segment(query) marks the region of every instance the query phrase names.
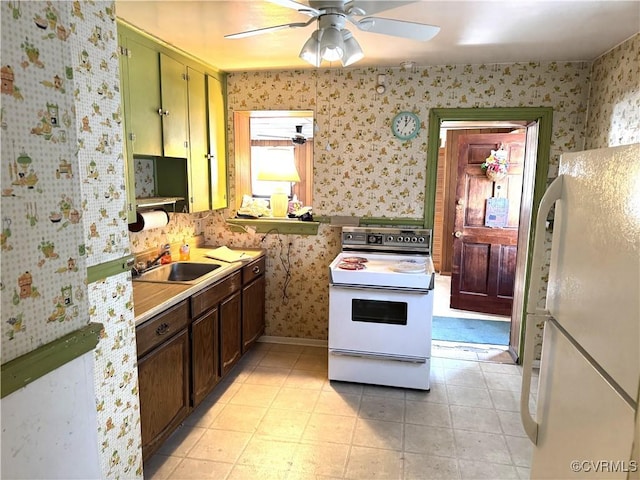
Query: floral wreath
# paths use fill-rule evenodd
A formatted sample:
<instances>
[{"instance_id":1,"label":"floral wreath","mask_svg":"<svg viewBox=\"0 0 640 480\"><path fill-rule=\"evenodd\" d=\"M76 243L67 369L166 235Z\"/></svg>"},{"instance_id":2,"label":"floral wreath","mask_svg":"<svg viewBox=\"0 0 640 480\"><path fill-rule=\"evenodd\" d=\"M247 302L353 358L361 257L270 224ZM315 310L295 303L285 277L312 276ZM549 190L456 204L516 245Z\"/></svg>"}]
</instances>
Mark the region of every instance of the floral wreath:
<instances>
[{"instance_id":1,"label":"floral wreath","mask_svg":"<svg viewBox=\"0 0 640 480\"><path fill-rule=\"evenodd\" d=\"M507 151L501 148L497 150L491 150L491 155L485 159L485 160L481 165L481 169L486 172L490 172L506 174L508 170L509 164L507 157Z\"/></svg>"}]
</instances>

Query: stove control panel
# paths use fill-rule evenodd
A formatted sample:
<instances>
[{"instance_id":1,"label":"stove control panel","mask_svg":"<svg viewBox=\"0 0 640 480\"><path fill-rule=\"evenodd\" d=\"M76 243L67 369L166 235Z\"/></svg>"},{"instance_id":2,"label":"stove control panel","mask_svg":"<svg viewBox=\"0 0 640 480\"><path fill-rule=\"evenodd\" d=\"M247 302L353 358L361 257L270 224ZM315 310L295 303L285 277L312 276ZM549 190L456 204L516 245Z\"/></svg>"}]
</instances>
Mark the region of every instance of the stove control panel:
<instances>
[{"instance_id":1,"label":"stove control panel","mask_svg":"<svg viewBox=\"0 0 640 480\"><path fill-rule=\"evenodd\" d=\"M371 250L385 252L395 252L414 251L429 254L431 241L431 230L427 229L413 229L374 227L343 227L342 236L342 243L343 249L347 249L355 250L359 248L366 250Z\"/></svg>"}]
</instances>

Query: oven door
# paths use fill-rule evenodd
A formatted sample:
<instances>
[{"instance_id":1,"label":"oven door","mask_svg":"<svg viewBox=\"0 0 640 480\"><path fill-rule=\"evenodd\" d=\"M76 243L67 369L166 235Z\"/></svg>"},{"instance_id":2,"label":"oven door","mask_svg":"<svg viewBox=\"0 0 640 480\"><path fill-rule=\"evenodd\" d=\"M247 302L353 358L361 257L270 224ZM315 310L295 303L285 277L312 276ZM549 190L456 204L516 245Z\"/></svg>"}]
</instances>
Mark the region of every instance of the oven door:
<instances>
[{"instance_id":1,"label":"oven door","mask_svg":"<svg viewBox=\"0 0 640 480\"><path fill-rule=\"evenodd\" d=\"M400 360L421 362L430 357L431 349L431 333L433 302L433 291L408 291L404 290L340 285L331 285L329 307L329 349L331 353L349 355L363 354Z\"/></svg>"}]
</instances>

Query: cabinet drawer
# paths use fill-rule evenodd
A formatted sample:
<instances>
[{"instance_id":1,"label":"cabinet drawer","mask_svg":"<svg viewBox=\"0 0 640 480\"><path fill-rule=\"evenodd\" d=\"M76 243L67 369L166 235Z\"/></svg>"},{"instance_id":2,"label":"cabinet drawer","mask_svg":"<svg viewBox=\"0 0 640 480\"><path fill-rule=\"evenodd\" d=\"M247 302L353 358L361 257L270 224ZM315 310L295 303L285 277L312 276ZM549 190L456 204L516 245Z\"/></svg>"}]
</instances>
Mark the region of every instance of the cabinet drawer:
<instances>
[{"instance_id":1,"label":"cabinet drawer","mask_svg":"<svg viewBox=\"0 0 640 480\"><path fill-rule=\"evenodd\" d=\"M177 333L188 325L189 321L189 310L187 301L185 300L146 322L136 329L136 334L137 352L139 357Z\"/></svg>"},{"instance_id":2,"label":"cabinet drawer","mask_svg":"<svg viewBox=\"0 0 640 480\"><path fill-rule=\"evenodd\" d=\"M261 257L261 258L243 267L242 272L242 280L243 286L250 282L255 278L259 276L264 274L265 270L266 262L266 257Z\"/></svg>"},{"instance_id":3,"label":"cabinet drawer","mask_svg":"<svg viewBox=\"0 0 640 480\"><path fill-rule=\"evenodd\" d=\"M194 294L191 298L191 307L193 319L207 310L219 304L221 301L240 289L241 283L241 277L240 270L225 279L213 285L198 293Z\"/></svg>"}]
</instances>

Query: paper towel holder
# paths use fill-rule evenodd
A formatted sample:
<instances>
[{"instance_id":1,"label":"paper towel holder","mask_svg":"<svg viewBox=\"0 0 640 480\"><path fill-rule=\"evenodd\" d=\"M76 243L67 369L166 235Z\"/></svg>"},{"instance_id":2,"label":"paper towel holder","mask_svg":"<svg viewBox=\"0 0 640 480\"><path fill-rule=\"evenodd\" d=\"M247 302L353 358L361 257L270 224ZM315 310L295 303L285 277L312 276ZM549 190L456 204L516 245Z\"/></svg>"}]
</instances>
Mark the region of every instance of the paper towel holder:
<instances>
[{"instance_id":1,"label":"paper towel holder","mask_svg":"<svg viewBox=\"0 0 640 480\"><path fill-rule=\"evenodd\" d=\"M168 212L164 209L146 209L136 211L136 221L128 224L128 230L135 233L151 229L165 226L169 223L170 219Z\"/></svg>"}]
</instances>

